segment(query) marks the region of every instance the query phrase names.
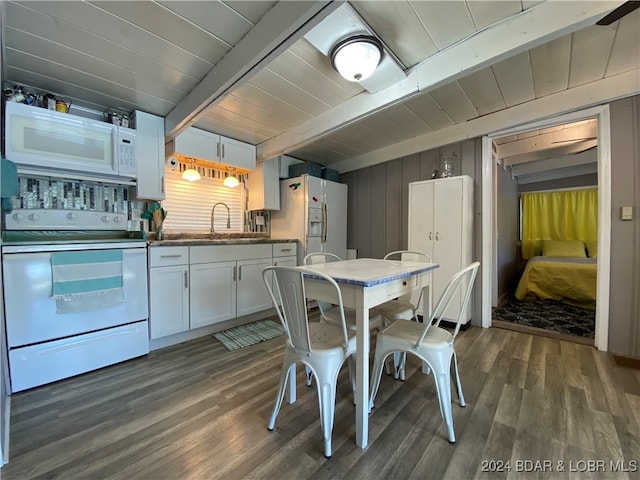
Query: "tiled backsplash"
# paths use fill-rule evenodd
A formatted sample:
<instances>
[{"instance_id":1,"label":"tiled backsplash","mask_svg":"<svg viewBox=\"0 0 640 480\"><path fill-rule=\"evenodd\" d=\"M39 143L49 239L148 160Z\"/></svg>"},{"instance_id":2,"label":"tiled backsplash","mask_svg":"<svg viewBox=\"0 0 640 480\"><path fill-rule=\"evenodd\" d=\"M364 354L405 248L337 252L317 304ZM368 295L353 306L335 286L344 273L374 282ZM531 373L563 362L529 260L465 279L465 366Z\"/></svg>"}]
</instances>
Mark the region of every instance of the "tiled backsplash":
<instances>
[{"instance_id":1,"label":"tiled backsplash","mask_svg":"<svg viewBox=\"0 0 640 480\"><path fill-rule=\"evenodd\" d=\"M141 230L143 225L140 221L140 215L146 206L144 202L129 200L129 187L117 185L103 184L85 181L53 179L41 177L19 175L19 194L11 199L14 209L39 209L85 210L105 212L120 213L127 216L130 230Z\"/></svg>"}]
</instances>

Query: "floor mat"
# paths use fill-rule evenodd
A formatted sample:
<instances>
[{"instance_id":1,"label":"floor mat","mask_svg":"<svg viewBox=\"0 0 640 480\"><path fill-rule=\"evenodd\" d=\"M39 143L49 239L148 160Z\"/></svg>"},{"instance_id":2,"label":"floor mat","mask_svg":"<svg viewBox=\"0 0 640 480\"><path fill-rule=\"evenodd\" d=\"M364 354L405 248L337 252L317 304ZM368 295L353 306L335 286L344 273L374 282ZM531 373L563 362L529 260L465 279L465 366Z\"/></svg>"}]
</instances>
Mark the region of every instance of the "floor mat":
<instances>
[{"instance_id":1,"label":"floor mat","mask_svg":"<svg viewBox=\"0 0 640 480\"><path fill-rule=\"evenodd\" d=\"M548 300L519 301L513 294L509 294L499 307L494 308L492 312L492 318L521 325L525 325L585 337L593 338L595 329L595 310L591 310L573 306L556 301Z\"/></svg>"},{"instance_id":2,"label":"floor mat","mask_svg":"<svg viewBox=\"0 0 640 480\"><path fill-rule=\"evenodd\" d=\"M280 323L272 320L263 320L232 328L213 334L212 337L221 342L227 350L234 350L255 344L264 341L269 340L284 334L284 329Z\"/></svg>"}]
</instances>

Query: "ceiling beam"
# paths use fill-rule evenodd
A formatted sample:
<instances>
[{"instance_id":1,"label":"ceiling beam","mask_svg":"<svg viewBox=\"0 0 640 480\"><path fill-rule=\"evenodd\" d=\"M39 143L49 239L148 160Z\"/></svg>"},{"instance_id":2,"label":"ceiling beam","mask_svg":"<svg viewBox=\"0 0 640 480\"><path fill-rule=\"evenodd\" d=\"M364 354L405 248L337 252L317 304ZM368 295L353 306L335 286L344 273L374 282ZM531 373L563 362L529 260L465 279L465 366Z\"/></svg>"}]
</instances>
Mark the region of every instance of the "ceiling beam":
<instances>
[{"instance_id":1,"label":"ceiling beam","mask_svg":"<svg viewBox=\"0 0 640 480\"><path fill-rule=\"evenodd\" d=\"M476 138L513 127L545 118L586 108L630 96L640 94L640 68L621 74L550 95L463 123L432 132L342 161L331 164L331 168L343 173L367 167L395 159L469 139Z\"/></svg>"},{"instance_id":2,"label":"ceiling beam","mask_svg":"<svg viewBox=\"0 0 640 480\"><path fill-rule=\"evenodd\" d=\"M581 122L577 125L540 133L537 135L525 136L516 140L498 144L497 153L499 158L515 157L525 153L529 153L544 150L557 149L580 142L597 138L597 122L594 120L587 122Z\"/></svg>"},{"instance_id":3,"label":"ceiling beam","mask_svg":"<svg viewBox=\"0 0 640 480\"><path fill-rule=\"evenodd\" d=\"M261 69L301 38L311 29L342 4L343 0L332 2L317 0L306 0L304 1L279 1L263 16L244 38L221 59L193 90L177 103L176 107L165 117L165 135L170 139L197 121L207 107L220 101L231 90L248 81Z\"/></svg>"},{"instance_id":4,"label":"ceiling beam","mask_svg":"<svg viewBox=\"0 0 640 480\"><path fill-rule=\"evenodd\" d=\"M536 148L529 152L511 156L503 156L498 148L498 158L503 159L505 165L508 166L518 165L553 157L557 158L561 156L579 153L597 146L597 133L593 139L577 142L571 144L557 145L550 146L546 149L542 149Z\"/></svg>"},{"instance_id":5,"label":"ceiling beam","mask_svg":"<svg viewBox=\"0 0 640 480\"><path fill-rule=\"evenodd\" d=\"M257 145L257 160L270 158L303 147L355 122L421 93L431 90L521 52L591 25L623 2L581 2L579 9L574 2L545 1L537 4L517 15L495 24L421 62L409 72L407 78L396 84L375 93L364 92L284 133Z\"/></svg>"},{"instance_id":6,"label":"ceiling beam","mask_svg":"<svg viewBox=\"0 0 640 480\"><path fill-rule=\"evenodd\" d=\"M568 178L591 174L598 174L598 167L597 163L591 163L574 167L556 168L558 169L544 171L527 175L518 176L518 184L521 185L561 179L562 178Z\"/></svg>"},{"instance_id":7,"label":"ceiling beam","mask_svg":"<svg viewBox=\"0 0 640 480\"><path fill-rule=\"evenodd\" d=\"M525 175L535 174L544 171L561 168L577 167L586 164L597 164L597 151L593 149L576 154L572 154L554 158L548 158L530 162L526 164L518 165L511 167L512 176L517 177Z\"/></svg>"}]
</instances>

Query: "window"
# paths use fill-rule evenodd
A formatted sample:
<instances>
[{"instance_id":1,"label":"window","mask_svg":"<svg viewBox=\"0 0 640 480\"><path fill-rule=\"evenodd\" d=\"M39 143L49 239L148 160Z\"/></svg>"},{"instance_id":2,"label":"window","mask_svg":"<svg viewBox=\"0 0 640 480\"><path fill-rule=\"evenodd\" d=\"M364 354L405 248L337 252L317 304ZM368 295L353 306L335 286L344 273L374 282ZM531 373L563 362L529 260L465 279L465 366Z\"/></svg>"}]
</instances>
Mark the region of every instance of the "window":
<instances>
[{"instance_id":1,"label":"window","mask_svg":"<svg viewBox=\"0 0 640 480\"><path fill-rule=\"evenodd\" d=\"M211 226L211 210L216 203L222 202L229 207L231 228L227 230L227 209L222 205L217 206L215 210L215 221L214 230L219 233L236 233L243 232L245 193L244 182L234 189L223 186L224 173L210 169L201 169L202 179L195 182L190 182L181 178L181 171L165 171L165 189L166 197L162 204L167 213L164 227L164 231L187 231L197 233L209 233Z\"/></svg>"},{"instance_id":2,"label":"window","mask_svg":"<svg viewBox=\"0 0 640 480\"><path fill-rule=\"evenodd\" d=\"M521 197L522 229L522 257L526 259L540 254L543 240L578 240L585 241L597 239L598 217L598 192L596 188L586 188L573 190L523 193Z\"/></svg>"}]
</instances>

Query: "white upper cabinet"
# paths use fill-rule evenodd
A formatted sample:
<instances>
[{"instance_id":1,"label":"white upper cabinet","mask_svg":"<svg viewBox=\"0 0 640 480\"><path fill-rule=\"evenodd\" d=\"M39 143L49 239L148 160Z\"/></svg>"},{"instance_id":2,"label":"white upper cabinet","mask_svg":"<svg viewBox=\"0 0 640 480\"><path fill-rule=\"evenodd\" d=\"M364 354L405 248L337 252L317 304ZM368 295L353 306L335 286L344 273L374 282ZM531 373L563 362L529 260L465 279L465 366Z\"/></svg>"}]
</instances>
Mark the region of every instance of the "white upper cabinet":
<instances>
[{"instance_id":1,"label":"white upper cabinet","mask_svg":"<svg viewBox=\"0 0 640 480\"><path fill-rule=\"evenodd\" d=\"M237 167L249 170L254 170L256 166L256 146L232 139L220 136L220 162Z\"/></svg>"},{"instance_id":2,"label":"white upper cabinet","mask_svg":"<svg viewBox=\"0 0 640 480\"><path fill-rule=\"evenodd\" d=\"M219 157L218 153L220 138L217 134L191 127L178 135L174 141L174 152L185 156L204 160L215 161L219 161Z\"/></svg>"},{"instance_id":3,"label":"white upper cabinet","mask_svg":"<svg viewBox=\"0 0 640 480\"><path fill-rule=\"evenodd\" d=\"M178 135L173 141L173 148L167 153L180 155L200 160L215 162L231 166L249 171L255 169L256 163L256 146L232 139L211 132L191 127Z\"/></svg>"},{"instance_id":4,"label":"white upper cabinet","mask_svg":"<svg viewBox=\"0 0 640 480\"><path fill-rule=\"evenodd\" d=\"M279 173L280 157L276 157L256 163L256 169L248 175L248 210L280 210L280 193L279 195L280 182Z\"/></svg>"},{"instance_id":5,"label":"white upper cabinet","mask_svg":"<svg viewBox=\"0 0 640 480\"><path fill-rule=\"evenodd\" d=\"M137 185L137 198L151 200L161 200L165 199L164 186L164 118L139 111L135 111L136 141Z\"/></svg>"}]
</instances>

